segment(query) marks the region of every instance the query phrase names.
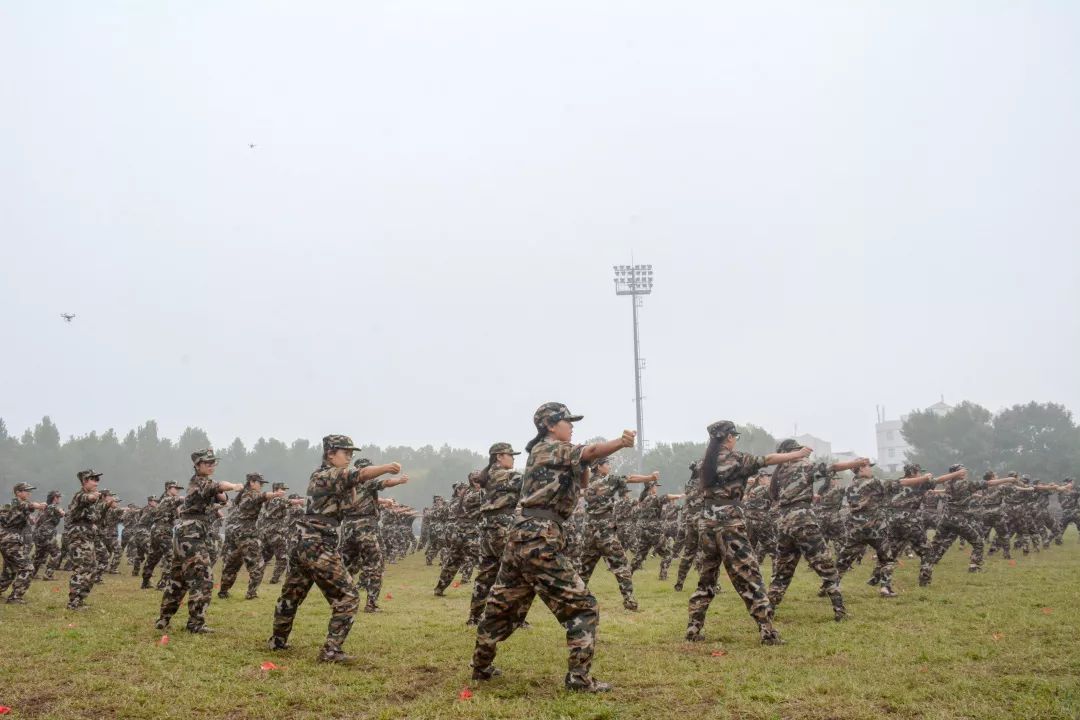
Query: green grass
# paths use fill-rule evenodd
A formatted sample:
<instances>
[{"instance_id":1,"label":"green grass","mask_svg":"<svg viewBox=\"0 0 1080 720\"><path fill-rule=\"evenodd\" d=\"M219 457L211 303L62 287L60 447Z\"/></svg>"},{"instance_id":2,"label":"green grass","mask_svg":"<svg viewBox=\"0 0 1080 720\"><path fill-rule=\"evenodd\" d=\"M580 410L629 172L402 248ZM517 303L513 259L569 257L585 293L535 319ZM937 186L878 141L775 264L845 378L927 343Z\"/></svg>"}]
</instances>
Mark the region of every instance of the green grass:
<instances>
[{"instance_id":1,"label":"green grass","mask_svg":"<svg viewBox=\"0 0 1080 720\"><path fill-rule=\"evenodd\" d=\"M382 614L359 615L346 647L359 661L348 668L315 664L329 614L325 600L315 591L300 610L289 651L272 655L265 648L278 586L263 586L260 600L214 600L208 613L215 635L195 637L182 631L186 608L178 615L166 646L152 626L161 596L127 575L111 576L91 594L92 609L81 614L64 611L67 573L59 583L34 582L26 606L0 605L0 704L12 707L12 718L649 718L669 716L721 718L1075 718L1080 716L1080 542L1072 532L1064 544L1009 564L994 555L981 575L966 574L966 555L954 547L936 571L933 588L917 588L914 560L897 570L898 599L883 602L866 583L871 556L844 580L851 622L835 624L827 600L816 598L817 578L802 565L777 618L786 646L760 648L755 627L726 581L707 618L707 643L684 643L687 596L656 580L656 558L635 577L641 613L623 612L613 576L602 568L592 581L602 609L594 675L616 686L605 696L570 695L561 689L566 656L562 630L539 601L528 616L534 629L517 633L501 646L497 662L506 676L478 686L467 678L474 634L464 624L471 585L449 590L446 599L431 596L437 570L415 555L387 570ZM269 659L283 669L264 673L258 666ZM471 700L458 699L466 685L475 693Z\"/></svg>"}]
</instances>

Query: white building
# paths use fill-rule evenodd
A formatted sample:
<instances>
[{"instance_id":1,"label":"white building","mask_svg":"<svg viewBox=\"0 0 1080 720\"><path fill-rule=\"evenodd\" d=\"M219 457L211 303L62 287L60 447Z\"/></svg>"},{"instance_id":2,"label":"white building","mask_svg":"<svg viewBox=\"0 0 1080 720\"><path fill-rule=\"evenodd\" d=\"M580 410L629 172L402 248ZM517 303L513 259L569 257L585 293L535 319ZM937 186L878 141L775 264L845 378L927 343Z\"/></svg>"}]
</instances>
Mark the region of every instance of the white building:
<instances>
[{"instance_id":1,"label":"white building","mask_svg":"<svg viewBox=\"0 0 1080 720\"><path fill-rule=\"evenodd\" d=\"M832 449L831 442L821 439L809 434L798 435L794 438L800 445L811 448L816 458L823 459L832 456Z\"/></svg>"},{"instance_id":2,"label":"white building","mask_svg":"<svg viewBox=\"0 0 1080 720\"><path fill-rule=\"evenodd\" d=\"M884 409L880 406L877 410L876 437L878 454L877 459L878 464L885 470L889 472L899 472L905 463L910 447L904 439L901 430L904 421L908 415L902 415L900 420L886 420ZM942 417L954 408L942 400L926 409Z\"/></svg>"}]
</instances>

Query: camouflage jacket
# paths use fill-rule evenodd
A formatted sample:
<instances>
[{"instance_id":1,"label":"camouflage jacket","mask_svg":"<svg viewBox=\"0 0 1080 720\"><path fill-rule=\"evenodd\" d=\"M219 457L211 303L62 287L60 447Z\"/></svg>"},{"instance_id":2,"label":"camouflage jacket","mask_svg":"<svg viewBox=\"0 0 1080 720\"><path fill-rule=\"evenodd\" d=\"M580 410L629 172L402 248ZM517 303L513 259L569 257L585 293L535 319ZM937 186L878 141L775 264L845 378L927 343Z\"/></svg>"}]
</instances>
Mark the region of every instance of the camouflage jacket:
<instances>
[{"instance_id":1,"label":"camouflage jacket","mask_svg":"<svg viewBox=\"0 0 1080 720\"><path fill-rule=\"evenodd\" d=\"M730 506L741 504L748 479L765 466L765 458L733 450L720 449L717 459L714 477L702 477L704 501L702 516L705 520L715 521L725 519L730 516L726 508Z\"/></svg>"},{"instance_id":2,"label":"camouflage jacket","mask_svg":"<svg viewBox=\"0 0 1080 720\"><path fill-rule=\"evenodd\" d=\"M29 528L29 519L33 510L29 501L21 501L15 497L7 504L0 507L0 536L21 535Z\"/></svg>"},{"instance_id":3,"label":"camouflage jacket","mask_svg":"<svg viewBox=\"0 0 1080 720\"><path fill-rule=\"evenodd\" d=\"M665 499L657 495L646 495L645 498L639 501L637 511L638 522L657 523L661 520Z\"/></svg>"},{"instance_id":4,"label":"camouflage jacket","mask_svg":"<svg viewBox=\"0 0 1080 720\"><path fill-rule=\"evenodd\" d=\"M613 475L609 474L604 476L595 476L591 478L589 484L584 493L586 513L590 519L612 519L619 495L627 486L625 476Z\"/></svg>"},{"instance_id":5,"label":"camouflage jacket","mask_svg":"<svg viewBox=\"0 0 1080 720\"><path fill-rule=\"evenodd\" d=\"M361 469L348 467L336 468L324 463L310 475L307 493L306 514L298 521L301 529L322 533L335 532L343 516L345 508L353 498L353 489L362 484Z\"/></svg>"},{"instance_id":6,"label":"camouflage jacket","mask_svg":"<svg viewBox=\"0 0 1080 720\"><path fill-rule=\"evenodd\" d=\"M693 477L687 480L684 489L685 498L684 505L684 517L691 519L695 518L703 506L703 497L700 478Z\"/></svg>"},{"instance_id":7,"label":"camouflage jacket","mask_svg":"<svg viewBox=\"0 0 1080 720\"><path fill-rule=\"evenodd\" d=\"M762 518L768 515L771 505L769 486L758 484L750 488L745 495L744 506L747 514L755 518Z\"/></svg>"},{"instance_id":8,"label":"camouflage jacket","mask_svg":"<svg viewBox=\"0 0 1080 720\"><path fill-rule=\"evenodd\" d=\"M100 497L96 500L89 498L88 494L80 490L73 495L68 510L65 522L65 527L80 525L95 526L100 516Z\"/></svg>"},{"instance_id":9,"label":"camouflage jacket","mask_svg":"<svg viewBox=\"0 0 1080 720\"><path fill-rule=\"evenodd\" d=\"M792 509L807 508L811 506L814 495L814 483L829 476L828 466L824 463L815 463L806 458L777 466L772 475L769 487L770 496L782 513Z\"/></svg>"},{"instance_id":10,"label":"camouflage jacket","mask_svg":"<svg viewBox=\"0 0 1080 720\"><path fill-rule=\"evenodd\" d=\"M848 490L848 499L850 514L850 521L855 524L863 524L887 520L890 503L890 499L900 493L901 487L899 480L884 480L874 477L863 480L857 479Z\"/></svg>"},{"instance_id":11,"label":"camouflage jacket","mask_svg":"<svg viewBox=\"0 0 1080 720\"><path fill-rule=\"evenodd\" d=\"M55 536L56 530L63 517L62 513L62 509L58 503L54 503L47 506L44 510L40 511L34 530L34 538L43 541L47 541L51 539Z\"/></svg>"},{"instance_id":12,"label":"camouflage jacket","mask_svg":"<svg viewBox=\"0 0 1080 720\"><path fill-rule=\"evenodd\" d=\"M568 521L576 508L581 491L581 481L587 477L587 464L582 460L583 446L549 439L544 439L535 444L529 456L522 482L522 496L519 507L527 517L530 510L546 511L552 513L563 522Z\"/></svg>"},{"instance_id":13,"label":"camouflage jacket","mask_svg":"<svg viewBox=\"0 0 1080 720\"><path fill-rule=\"evenodd\" d=\"M1059 494L1059 502L1063 512L1075 512L1078 508L1078 500L1080 500L1080 489L1074 487L1074 489L1063 491Z\"/></svg>"},{"instance_id":14,"label":"camouflage jacket","mask_svg":"<svg viewBox=\"0 0 1080 720\"><path fill-rule=\"evenodd\" d=\"M967 477L954 479L946 482L944 486L945 494L945 511L950 514L962 514L968 512L973 507L974 494L987 488L986 482L980 479Z\"/></svg>"},{"instance_id":15,"label":"camouflage jacket","mask_svg":"<svg viewBox=\"0 0 1080 720\"><path fill-rule=\"evenodd\" d=\"M483 501L480 511L484 516L513 512L519 500L522 486L522 475L514 470L494 466L489 472L488 481L484 490Z\"/></svg>"},{"instance_id":16,"label":"camouflage jacket","mask_svg":"<svg viewBox=\"0 0 1080 720\"><path fill-rule=\"evenodd\" d=\"M367 519L375 521L379 521L380 511L378 500L378 493L384 490L387 478L378 478L366 482L352 489L345 504L342 509L343 516L352 519Z\"/></svg>"},{"instance_id":17,"label":"camouflage jacket","mask_svg":"<svg viewBox=\"0 0 1080 720\"><path fill-rule=\"evenodd\" d=\"M151 529L158 533L170 530L178 516L182 505L184 504L185 498L180 496L170 496L166 495L159 500L157 508L154 509L151 521Z\"/></svg>"},{"instance_id":18,"label":"camouflage jacket","mask_svg":"<svg viewBox=\"0 0 1080 720\"><path fill-rule=\"evenodd\" d=\"M270 498L268 494L249 486L235 496L232 503L232 510L225 525L226 531L236 535L251 536L256 535L259 517L262 510ZM205 511L211 511L208 506Z\"/></svg>"},{"instance_id":19,"label":"camouflage jacket","mask_svg":"<svg viewBox=\"0 0 1080 720\"><path fill-rule=\"evenodd\" d=\"M839 513L842 507L845 494L845 491L836 478L835 473L832 473L826 485L822 488L817 507L824 513Z\"/></svg>"},{"instance_id":20,"label":"camouflage jacket","mask_svg":"<svg viewBox=\"0 0 1080 720\"><path fill-rule=\"evenodd\" d=\"M264 532L278 532L285 527L290 503L286 497L276 497L270 499L264 504L257 524L259 529Z\"/></svg>"}]
</instances>

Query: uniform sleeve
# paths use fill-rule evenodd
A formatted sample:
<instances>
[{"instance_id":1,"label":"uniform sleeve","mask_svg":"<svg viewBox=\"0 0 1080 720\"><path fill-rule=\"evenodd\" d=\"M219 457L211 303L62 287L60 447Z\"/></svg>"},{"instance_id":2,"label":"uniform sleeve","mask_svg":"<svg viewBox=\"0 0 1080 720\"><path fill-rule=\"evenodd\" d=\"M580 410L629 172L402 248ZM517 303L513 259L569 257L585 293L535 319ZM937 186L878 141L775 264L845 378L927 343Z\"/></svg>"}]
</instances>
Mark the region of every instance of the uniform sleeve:
<instances>
[{"instance_id":1,"label":"uniform sleeve","mask_svg":"<svg viewBox=\"0 0 1080 720\"><path fill-rule=\"evenodd\" d=\"M755 474L766 465L764 456L758 456L736 451L732 454L736 457L736 463L741 473L745 473L747 476Z\"/></svg>"},{"instance_id":2,"label":"uniform sleeve","mask_svg":"<svg viewBox=\"0 0 1080 720\"><path fill-rule=\"evenodd\" d=\"M626 476L616 476L614 484L614 488L615 492L620 492L624 491L628 489L628 485L626 480Z\"/></svg>"},{"instance_id":3,"label":"uniform sleeve","mask_svg":"<svg viewBox=\"0 0 1080 720\"><path fill-rule=\"evenodd\" d=\"M583 445L574 445L568 442L560 442L553 448L552 455L552 464L559 466L570 467L582 464Z\"/></svg>"}]
</instances>

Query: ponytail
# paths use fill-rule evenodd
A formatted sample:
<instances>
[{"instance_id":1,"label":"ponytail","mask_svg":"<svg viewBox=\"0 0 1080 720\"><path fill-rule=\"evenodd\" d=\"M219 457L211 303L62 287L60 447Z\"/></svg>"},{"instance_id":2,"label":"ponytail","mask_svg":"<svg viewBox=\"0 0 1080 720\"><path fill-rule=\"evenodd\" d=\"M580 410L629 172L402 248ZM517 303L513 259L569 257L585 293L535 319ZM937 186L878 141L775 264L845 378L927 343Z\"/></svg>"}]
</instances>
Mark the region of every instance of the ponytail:
<instances>
[{"instance_id":1,"label":"ponytail","mask_svg":"<svg viewBox=\"0 0 1080 720\"><path fill-rule=\"evenodd\" d=\"M711 435L706 449L704 458L702 462L700 474L703 487L710 487L716 483L716 476L718 456L723 446L724 438L719 438Z\"/></svg>"},{"instance_id":2,"label":"ponytail","mask_svg":"<svg viewBox=\"0 0 1080 720\"><path fill-rule=\"evenodd\" d=\"M539 428L536 436L525 445L525 452L531 453L534 447L547 436L548 430L545 428Z\"/></svg>"},{"instance_id":3,"label":"ponytail","mask_svg":"<svg viewBox=\"0 0 1080 720\"><path fill-rule=\"evenodd\" d=\"M490 472L492 467L496 464L497 458L497 454L490 454L488 462L484 469L480 471L478 478L478 483L480 487L485 489L490 479Z\"/></svg>"}]
</instances>

